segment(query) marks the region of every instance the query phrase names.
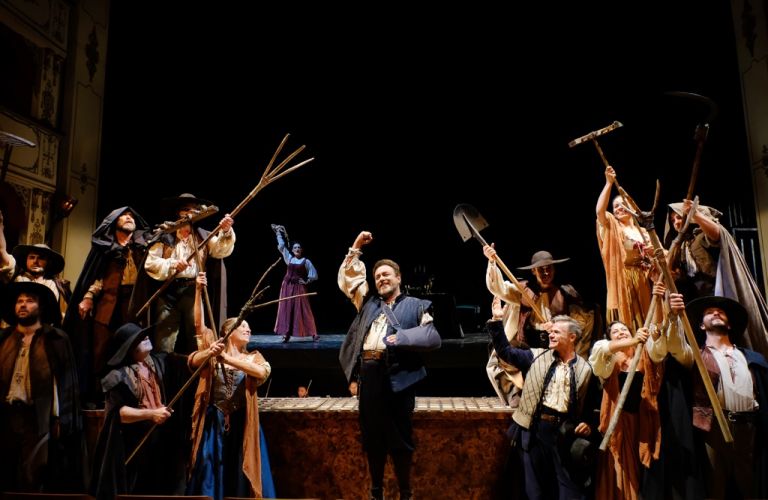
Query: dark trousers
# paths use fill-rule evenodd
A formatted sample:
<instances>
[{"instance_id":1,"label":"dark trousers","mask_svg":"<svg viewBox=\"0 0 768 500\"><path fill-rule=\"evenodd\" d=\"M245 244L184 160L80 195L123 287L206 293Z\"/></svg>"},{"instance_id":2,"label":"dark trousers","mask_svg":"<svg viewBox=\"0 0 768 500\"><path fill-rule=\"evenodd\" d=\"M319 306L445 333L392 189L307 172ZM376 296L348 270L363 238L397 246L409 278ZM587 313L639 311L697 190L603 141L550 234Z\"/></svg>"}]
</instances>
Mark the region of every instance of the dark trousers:
<instances>
[{"instance_id":1,"label":"dark trousers","mask_svg":"<svg viewBox=\"0 0 768 500\"><path fill-rule=\"evenodd\" d=\"M2 448L0 455L0 491L38 492L44 491L45 481L45 471L48 460L48 433L40 435L37 428L37 417L34 406L30 405L3 403L0 407L0 441Z\"/></svg>"},{"instance_id":2,"label":"dark trousers","mask_svg":"<svg viewBox=\"0 0 768 500\"><path fill-rule=\"evenodd\" d=\"M521 443L523 450L523 463L525 475L525 487L529 500L558 498L562 500L587 498L584 489L573 482L563 465L558 446L559 424L545 421L534 421L531 431L523 429L521 433Z\"/></svg>"},{"instance_id":3,"label":"dark trousers","mask_svg":"<svg viewBox=\"0 0 768 500\"><path fill-rule=\"evenodd\" d=\"M392 391L386 365L383 360L362 361L360 376L359 401L359 414L363 445L367 455L373 493L382 492L384 471L387 454L391 454L401 496L409 495L411 490L410 475L414 445L412 433L412 416L415 404L415 392L412 386L396 393Z\"/></svg>"},{"instance_id":4,"label":"dark trousers","mask_svg":"<svg viewBox=\"0 0 768 500\"><path fill-rule=\"evenodd\" d=\"M713 498L726 498L727 486L731 486L730 480L738 490L738 494L744 498L751 498L755 496L755 482L754 478L756 438L757 412L755 412L754 419L733 421L727 419L733 439L732 445L725 443L722 432L717 422L713 422L712 428L704 437L707 457L705 468L705 477L707 481L707 496Z\"/></svg>"}]
</instances>

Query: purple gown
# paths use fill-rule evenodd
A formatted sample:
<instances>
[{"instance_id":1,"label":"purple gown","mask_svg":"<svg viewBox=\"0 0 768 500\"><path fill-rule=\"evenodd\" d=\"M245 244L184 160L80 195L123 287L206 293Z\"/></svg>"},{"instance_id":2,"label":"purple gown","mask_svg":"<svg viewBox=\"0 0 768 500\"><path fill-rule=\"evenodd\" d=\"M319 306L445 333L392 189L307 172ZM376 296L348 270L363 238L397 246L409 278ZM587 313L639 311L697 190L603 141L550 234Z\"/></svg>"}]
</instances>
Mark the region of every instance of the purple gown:
<instances>
[{"instance_id":1,"label":"purple gown","mask_svg":"<svg viewBox=\"0 0 768 500\"><path fill-rule=\"evenodd\" d=\"M314 317L310 306L308 297L301 297L280 302L278 308L277 318L274 330L276 334L301 337L317 335ZM299 283L299 279L307 281L309 273L307 268L312 265L308 259L303 258L300 263L289 263L287 271L282 283L280 293L280 298L288 296L307 293L307 286Z\"/></svg>"}]
</instances>

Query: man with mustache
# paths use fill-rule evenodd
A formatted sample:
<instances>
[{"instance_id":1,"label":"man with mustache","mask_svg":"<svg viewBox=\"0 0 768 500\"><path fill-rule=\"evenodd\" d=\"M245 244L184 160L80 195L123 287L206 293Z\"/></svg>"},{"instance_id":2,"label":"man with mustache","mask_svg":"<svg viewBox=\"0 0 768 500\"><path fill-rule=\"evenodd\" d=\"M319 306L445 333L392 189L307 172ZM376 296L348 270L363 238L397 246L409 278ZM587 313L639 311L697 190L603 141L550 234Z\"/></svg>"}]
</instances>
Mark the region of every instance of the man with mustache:
<instances>
[{"instance_id":1,"label":"man with mustache","mask_svg":"<svg viewBox=\"0 0 768 500\"><path fill-rule=\"evenodd\" d=\"M82 443L78 388L73 351L67 335L51 324L58 324L61 318L53 293L46 286L32 282L14 282L8 285L2 309L3 319L11 326L0 333L0 441L4 450L0 455L0 491L56 492L81 491Z\"/></svg>"},{"instance_id":2,"label":"man with mustache","mask_svg":"<svg viewBox=\"0 0 768 500\"><path fill-rule=\"evenodd\" d=\"M36 282L49 288L58 302L61 316L63 317L67 309L71 292L68 281L56 277L63 271L65 264L64 257L45 244L36 244L32 245L18 245L14 248L12 253L17 265L16 273L12 281Z\"/></svg>"},{"instance_id":3,"label":"man with mustache","mask_svg":"<svg viewBox=\"0 0 768 500\"><path fill-rule=\"evenodd\" d=\"M157 323L155 345L159 352L193 353L198 347L195 337L194 311L195 283L198 272L208 272L208 291L215 322L221 325L226 319L226 272L222 260L233 253L236 237L233 229L234 219L227 213L219 223L219 229L198 252L202 269L198 269L198 259L193 256L197 246L208 237L209 231L188 223L181 224L175 231L163 234L149 246L141 275L132 299L132 312L142 306L151 294L150 290L172 277L172 282L153 304L154 312L152 321ZM162 201L167 211L179 219L191 219L205 207L213 206L210 201L198 198L188 192Z\"/></svg>"},{"instance_id":4,"label":"man with mustache","mask_svg":"<svg viewBox=\"0 0 768 500\"><path fill-rule=\"evenodd\" d=\"M745 329L748 323L747 310L739 303L729 298L717 296L696 298L685 306L694 330L698 327L702 359L719 399L734 441L726 444L716 420L699 372L693 371L693 426L701 431L705 448L703 476L706 480L706 498L724 498L732 496L740 498L765 498L768 494L768 448L766 438L768 426L768 363L762 354L739 346L745 342Z\"/></svg>"},{"instance_id":5,"label":"man with mustache","mask_svg":"<svg viewBox=\"0 0 768 500\"><path fill-rule=\"evenodd\" d=\"M83 395L87 403L100 405L104 399L99 380L105 367L107 346L115 330L129 320L128 307L140 266L145 256L149 237L148 224L132 207L124 206L110 212L92 234L91 247L73 293L72 302L78 306L69 309L64 322L64 328L72 337L80 358L80 373Z\"/></svg>"},{"instance_id":6,"label":"man with mustache","mask_svg":"<svg viewBox=\"0 0 768 500\"><path fill-rule=\"evenodd\" d=\"M417 352L438 349L441 344L440 336L434 326L432 316L427 312L431 305L429 301L407 296L401 292L401 276L398 264L386 258L374 263L373 271L376 293L369 295L365 264L359 259L362 247L372 241L372 233L363 230L357 237L338 271L338 286L352 301L358 312L341 347L339 358L352 392L359 379L359 421L371 479L371 499L383 499L383 477L387 454L392 456L401 499L410 499L412 494L410 476L414 446L412 431L412 416L415 404L415 384L426 376L426 370Z\"/></svg>"}]
</instances>

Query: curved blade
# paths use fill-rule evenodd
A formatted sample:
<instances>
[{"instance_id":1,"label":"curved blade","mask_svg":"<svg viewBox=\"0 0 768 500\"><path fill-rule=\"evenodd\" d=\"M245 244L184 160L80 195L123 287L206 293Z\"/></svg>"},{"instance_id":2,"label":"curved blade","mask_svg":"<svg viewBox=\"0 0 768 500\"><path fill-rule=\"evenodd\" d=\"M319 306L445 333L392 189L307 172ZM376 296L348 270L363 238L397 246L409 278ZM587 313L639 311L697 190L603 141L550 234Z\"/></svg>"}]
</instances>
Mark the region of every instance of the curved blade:
<instances>
[{"instance_id":1,"label":"curved blade","mask_svg":"<svg viewBox=\"0 0 768 500\"><path fill-rule=\"evenodd\" d=\"M454 225L462 238L465 242L474 237L482 239L478 233L489 225L476 208L468 204L459 204L454 208L453 215Z\"/></svg>"},{"instance_id":2,"label":"curved blade","mask_svg":"<svg viewBox=\"0 0 768 500\"><path fill-rule=\"evenodd\" d=\"M677 91L669 91L664 94L675 97L681 97L697 101L705 104L708 108L709 112L707 118L701 123L709 125L714 120L718 113L719 109L716 103L711 99L705 96L696 93Z\"/></svg>"}]
</instances>

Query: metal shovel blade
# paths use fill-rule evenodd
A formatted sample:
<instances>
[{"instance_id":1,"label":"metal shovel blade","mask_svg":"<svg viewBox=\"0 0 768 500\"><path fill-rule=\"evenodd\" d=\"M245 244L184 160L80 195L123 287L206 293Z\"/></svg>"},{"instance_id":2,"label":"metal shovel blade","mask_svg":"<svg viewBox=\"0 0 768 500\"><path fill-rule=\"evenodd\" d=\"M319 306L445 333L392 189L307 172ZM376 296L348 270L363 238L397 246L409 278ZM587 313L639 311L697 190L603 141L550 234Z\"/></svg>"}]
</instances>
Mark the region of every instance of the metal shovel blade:
<instances>
[{"instance_id":1,"label":"metal shovel blade","mask_svg":"<svg viewBox=\"0 0 768 500\"><path fill-rule=\"evenodd\" d=\"M477 235L479 237L479 231L489 226L486 221L476 208L468 204L458 204L453 211L453 218L457 231L465 242Z\"/></svg>"}]
</instances>

